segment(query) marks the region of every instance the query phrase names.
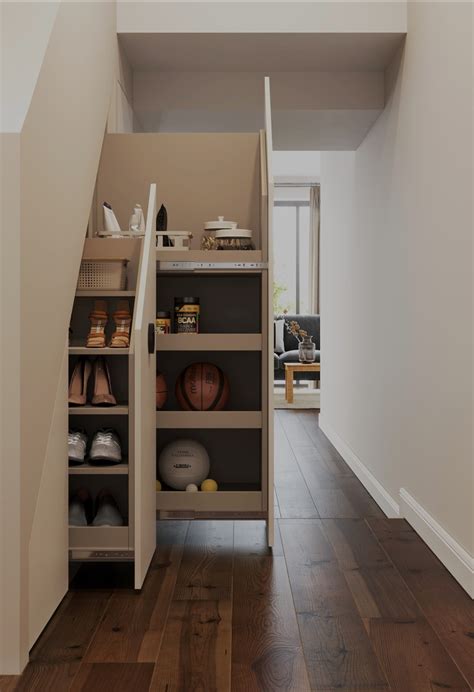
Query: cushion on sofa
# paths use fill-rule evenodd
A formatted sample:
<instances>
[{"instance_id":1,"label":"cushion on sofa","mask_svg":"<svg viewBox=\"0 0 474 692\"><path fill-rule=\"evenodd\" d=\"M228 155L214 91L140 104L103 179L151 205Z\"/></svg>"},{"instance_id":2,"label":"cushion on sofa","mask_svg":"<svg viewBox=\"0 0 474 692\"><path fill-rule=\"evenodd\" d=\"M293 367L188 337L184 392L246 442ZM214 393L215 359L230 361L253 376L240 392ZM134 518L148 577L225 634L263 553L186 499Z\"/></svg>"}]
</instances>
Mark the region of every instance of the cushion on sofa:
<instances>
[{"instance_id":1,"label":"cushion on sofa","mask_svg":"<svg viewBox=\"0 0 474 692\"><path fill-rule=\"evenodd\" d=\"M284 318L275 318L274 321L274 353L280 354L284 352L285 348L284 342L285 322Z\"/></svg>"}]
</instances>

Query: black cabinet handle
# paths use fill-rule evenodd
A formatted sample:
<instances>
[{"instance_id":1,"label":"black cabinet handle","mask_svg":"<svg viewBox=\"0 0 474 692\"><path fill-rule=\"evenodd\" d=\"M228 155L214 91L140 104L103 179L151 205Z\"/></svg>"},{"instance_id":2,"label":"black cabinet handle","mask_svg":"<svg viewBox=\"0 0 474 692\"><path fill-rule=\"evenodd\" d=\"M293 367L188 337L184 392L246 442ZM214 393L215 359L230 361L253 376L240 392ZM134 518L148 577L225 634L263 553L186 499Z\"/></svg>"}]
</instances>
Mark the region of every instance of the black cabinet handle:
<instances>
[{"instance_id":1,"label":"black cabinet handle","mask_svg":"<svg viewBox=\"0 0 474 692\"><path fill-rule=\"evenodd\" d=\"M148 350L149 354L153 354L155 351L155 327L154 323L149 323L148 328Z\"/></svg>"}]
</instances>

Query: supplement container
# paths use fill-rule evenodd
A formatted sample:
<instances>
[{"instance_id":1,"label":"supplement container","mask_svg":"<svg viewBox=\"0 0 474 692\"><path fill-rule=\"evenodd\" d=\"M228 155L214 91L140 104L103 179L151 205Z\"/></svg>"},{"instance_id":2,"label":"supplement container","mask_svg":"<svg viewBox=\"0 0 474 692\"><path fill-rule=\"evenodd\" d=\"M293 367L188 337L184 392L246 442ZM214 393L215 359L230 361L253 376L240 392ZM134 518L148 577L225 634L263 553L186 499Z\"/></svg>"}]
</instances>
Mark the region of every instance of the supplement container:
<instances>
[{"instance_id":1,"label":"supplement container","mask_svg":"<svg viewBox=\"0 0 474 692\"><path fill-rule=\"evenodd\" d=\"M169 334L171 331L171 313L168 311L161 311L156 314L156 335Z\"/></svg>"},{"instance_id":2,"label":"supplement container","mask_svg":"<svg viewBox=\"0 0 474 692\"><path fill-rule=\"evenodd\" d=\"M200 302L198 297L175 297L174 304L174 327L176 333L190 333L195 334L199 333Z\"/></svg>"}]
</instances>

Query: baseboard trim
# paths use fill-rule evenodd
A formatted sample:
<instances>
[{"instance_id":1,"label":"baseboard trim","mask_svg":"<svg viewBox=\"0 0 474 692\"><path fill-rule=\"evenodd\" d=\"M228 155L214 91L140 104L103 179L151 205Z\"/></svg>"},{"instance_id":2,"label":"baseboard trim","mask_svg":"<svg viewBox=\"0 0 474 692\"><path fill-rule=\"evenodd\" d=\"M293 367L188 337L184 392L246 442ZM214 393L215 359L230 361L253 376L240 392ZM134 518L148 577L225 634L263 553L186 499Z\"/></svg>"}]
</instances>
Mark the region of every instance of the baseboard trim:
<instances>
[{"instance_id":1,"label":"baseboard trim","mask_svg":"<svg viewBox=\"0 0 474 692\"><path fill-rule=\"evenodd\" d=\"M471 597L474 598L474 559L415 499L406 489L400 488L400 513L416 531L454 577Z\"/></svg>"},{"instance_id":2,"label":"baseboard trim","mask_svg":"<svg viewBox=\"0 0 474 692\"><path fill-rule=\"evenodd\" d=\"M323 413L321 413L319 419L319 426L322 431L334 446L369 493L389 518L396 518L400 516L400 509L398 504L380 483L353 451L325 420Z\"/></svg>"}]
</instances>

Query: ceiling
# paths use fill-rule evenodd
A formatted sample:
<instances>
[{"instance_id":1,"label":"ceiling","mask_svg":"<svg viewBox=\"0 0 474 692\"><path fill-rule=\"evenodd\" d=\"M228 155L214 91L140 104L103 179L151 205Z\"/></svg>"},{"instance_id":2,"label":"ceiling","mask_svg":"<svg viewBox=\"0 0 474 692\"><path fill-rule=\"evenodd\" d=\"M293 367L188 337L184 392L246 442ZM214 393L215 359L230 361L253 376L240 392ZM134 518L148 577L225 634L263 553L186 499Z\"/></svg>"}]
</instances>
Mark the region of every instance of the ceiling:
<instances>
[{"instance_id":1,"label":"ceiling","mask_svg":"<svg viewBox=\"0 0 474 692\"><path fill-rule=\"evenodd\" d=\"M400 33L244 33L208 33L123 33L118 36L133 70L186 71L241 71L283 71L287 72L326 71L380 71L385 69L401 44L405 35Z\"/></svg>"},{"instance_id":2,"label":"ceiling","mask_svg":"<svg viewBox=\"0 0 474 692\"><path fill-rule=\"evenodd\" d=\"M384 108L384 71L396 55L406 36L401 33L128 33L118 34L121 45L135 74L133 91L134 107L141 129L148 132L255 131L263 127L263 75L268 74L272 80L272 109L274 148L284 150L345 150L357 148Z\"/></svg>"}]
</instances>

